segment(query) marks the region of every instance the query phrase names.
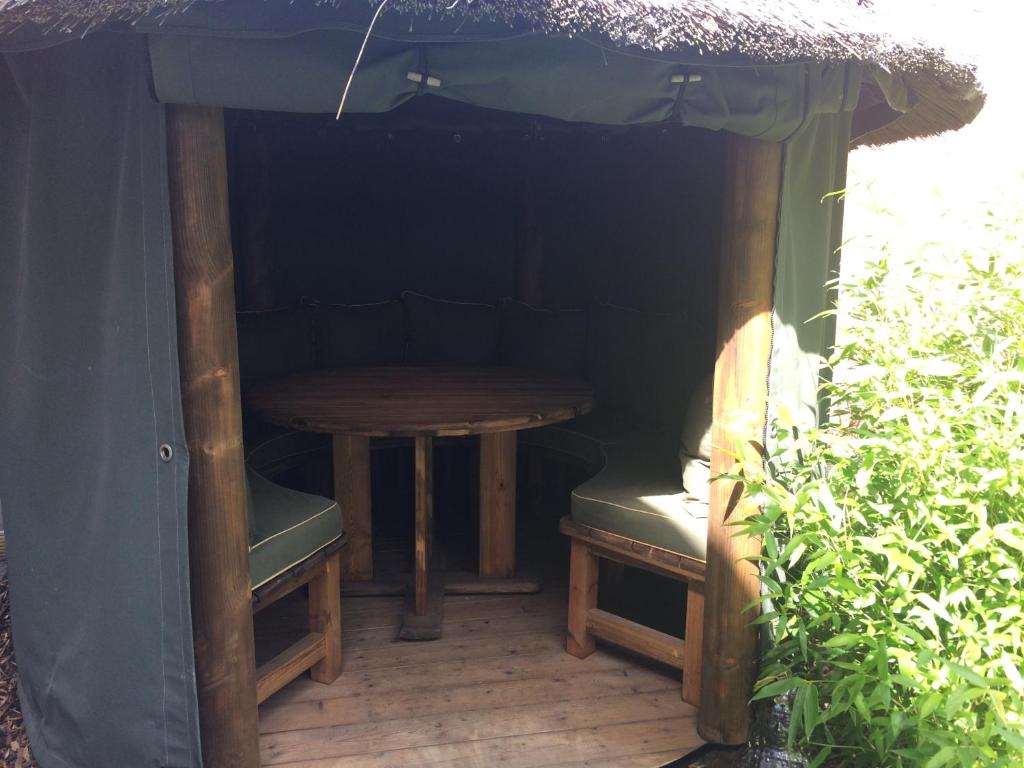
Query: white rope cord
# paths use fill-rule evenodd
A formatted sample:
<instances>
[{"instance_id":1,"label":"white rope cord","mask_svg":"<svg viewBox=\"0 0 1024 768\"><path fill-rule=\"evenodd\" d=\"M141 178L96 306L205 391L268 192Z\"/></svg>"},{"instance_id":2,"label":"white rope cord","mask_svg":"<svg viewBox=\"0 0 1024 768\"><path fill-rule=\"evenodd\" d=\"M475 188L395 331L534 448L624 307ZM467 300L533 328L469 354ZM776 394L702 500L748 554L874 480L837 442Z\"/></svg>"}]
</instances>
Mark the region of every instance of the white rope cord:
<instances>
[{"instance_id":1,"label":"white rope cord","mask_svg":"<svg viewBox=\"0 0 1024 768\"><path fill-rule=\"evenodd\" d=\"M380 14L388 0L381 0L381 1L372 19L365 35L342 94L336 116L336 120L340 118L344 106L355 75L362 58L370 36Z\"/></svg>"}]
</instances>

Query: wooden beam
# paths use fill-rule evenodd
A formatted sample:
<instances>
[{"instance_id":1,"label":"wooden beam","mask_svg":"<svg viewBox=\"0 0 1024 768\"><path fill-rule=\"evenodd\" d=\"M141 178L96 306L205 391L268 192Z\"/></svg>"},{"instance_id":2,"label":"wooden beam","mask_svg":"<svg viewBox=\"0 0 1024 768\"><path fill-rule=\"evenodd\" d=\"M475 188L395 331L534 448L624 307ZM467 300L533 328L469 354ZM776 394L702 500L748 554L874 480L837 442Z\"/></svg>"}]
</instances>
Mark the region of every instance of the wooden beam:
<instances>
[{"instance_id":1,"label":"wooden beam","mask_svg":"<svg viewBox=\"0 0 1024 768\"><path fill-rule=\"evenodd\" d=\"M597 608L591 608L586 615L586 624L589 632L597 637L681 670L684 668L685 641L659 631Z\"/></svg>"},{"instance_id":2,"label":"wooden beam","mask_svg":"<svg viewBox=\"0 0 1024 768\"><path fill-rule=\"evenodd\" d=\"M684 581L703 580L705 573L705 563L696 559L575 521L568 515L561 519L559 528L562 533L574 539L582 540L603 559Z\"/></svg>"},{"instance_id":3,"label":"wooden beam","mask_svg":"<svg viewBox=\"0 0 1024 768\"><path fill-rule=\"evenodd\" d=\"M733 466L732 454L739 444L763 441L767 392L767 379L772 333L772 300L780 184L782 173L782 146L727 134L723 186L723 224L719 265L718 342L714 381L712 475L728 472ZM735 483L715 482L711 484L705 594L703 668L698 730L705 740L721 744L741 744L747 741L750 722L749 703L757 667L757 628L749 623L757 614L742 610L759 595L757 566L740 558L760 553L760 540L740 536L726 523L746 517L757 509Z\"/></svg>"},{"instance_id":4,"label":"wooden beam","mask_svg":"<svg viewBox=\"0 0 1024 768\"><path fill-rule=\"evenodd\" d=\"M509 578L515 576L516 496L516 453L517 437L514 431L482 434L480 438L480 576L486 578Z\"/></svg>"},{"instance_id":5,"label":"wooden beam","mask_svg":"<svg viewBox=\"0 0 1024 768\"><path fill-rule=\"evenodd\" d=\"M428 604L430 569L430 558L432 542L433 516L433 446L431 437L416 437L415 442L415 531L414 576L415 612L419 617L428 614Z\"/></svg>"},{"instance_id":6,"label":"wooden beam","mask_svg":"<svg viewBox=\"0 0 1024 768\"><path fill-rule=\"evenodd\" d=\"M598 559L586 542L574 537L571 541L569 602L568 607L568 628L566 642L566 651L577 658L585 658L594 652L596 647L595 638L588 628L588 613L596 608L598 596Z\"/></svg>"},{"instance_id":7,"label":"wooden beam","mask_svg":"<svg viewBox=\"0 0 1024 768\"><path fill-rule=\"evenodd\" d=\"M310 673L314 681L331 685L342 672L342 640L341 607L340 552L336 552L327 558L316 578L309 582L308 597L309 624L311 633L321 634L324 638L324 657L310 668Z\"/></svg>"},{"instance_id":8,"label":"wooden beam","mask_svg":"<svg viewBox=\"0 0 1024 768\"><path fill-rule=\"evenodd\" d=\"M333 440L334 495L342 511L348 543L341 565L342 577L344 581L370 581L373 577L371 477L370 441L368 437L335 433Z\"/></svg>"},{"instance_id":9,"label":"wooden beam","mask_svg":"<svg viewBox=\"0 0 1024 768\"><path fill-rule=\"evenodd\" d=\"M222 109L171 105L167 107L168 170L173 241L182 407L190 458L188 490L191 595L195 662L203 761L206 768L251 768L259 764L256 678L250 584L233 275Z\"/></svg>"},{"instance_id":10,"label":"wooden beam","mask_svg":"<svg viewBox=\"0 0 1024 768\"><path fill-rule=\"evenodd\" d=\"M704 592L705 586L703 582L691 581L687 586L685 624L685 635L686 647L684 657L682 689L682 700L699 707L701 688L704 620Z\"/></svg>"},{"instance_id":11,"label":"wooden beam","mask_svg":"<svg viewBox=\"0 0 1024 768\"><path fill-rule=\"evenodd\" d=\"M261 703L301 674L323 660L327 653L327 640L323 634L311 632L260 666L258 672L258 701Z\"/></svg>"}]
</instances>

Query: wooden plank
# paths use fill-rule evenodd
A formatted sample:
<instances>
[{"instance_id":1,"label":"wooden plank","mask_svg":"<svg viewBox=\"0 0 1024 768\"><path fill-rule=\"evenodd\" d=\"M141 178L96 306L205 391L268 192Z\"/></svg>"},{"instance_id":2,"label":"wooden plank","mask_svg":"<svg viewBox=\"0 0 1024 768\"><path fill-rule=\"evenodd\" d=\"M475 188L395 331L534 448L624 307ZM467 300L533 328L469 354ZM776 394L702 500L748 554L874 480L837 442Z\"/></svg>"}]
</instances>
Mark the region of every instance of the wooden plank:
<instances>
[{"instance_id":1,"label":"wooden plank","mask_svg":"<svg viewBox=\"0 0 1024 768\"><path fill-rule=\"evenodd\" d=\"M407 596L405 613L398 635L399 639L409 641L433 641L441 638L444 612L443 574L435 573L430 576L428 591L423 600L423 613L417 604L418 594L411 584Z\"/></svg>"},{"instance_id":2,"label":"wooden plank","mask_svg":"<svg viewBox=\"0 0 1024 768\"><path fill-rule=\"evenodd\" d=\"M677 690L647 693L630 693L605 696L589 701L586 707L580 707L576 701L560 701L485 709L411 718L317 728L316 739L310 739L308 731L292 731L261 736L261 764L265 766L295 761L372 754L386 745L389 751L441 744L464 743L513 736L570 730L585 727L592 728L619 723L658 720L674 715L678 717L693 716L693 708L680 701Z\"/></svg>"},{"instance_id":3,"label":"wooden plank","mask_svg":"<svg viewBox=\"0 0 1024 768\"><path fill-rule=\"evenodd\" d=\"M731 470L737 445L763 440L769 358L771 353L773 284L779 198L782 173L782 146L725 133L726 150L723 189L723 225L719 263L718 340L714 387L711 468L712 477ZM731 482L711 483L709 510L701 709L698 727L703 737L717 744L741 744L747 741L750 723L749 703L756 674L757 654L757 628L751 624L757 613L743 610L760 595L757 565L744 558L760 554L760 539L736 536L736 528L728 525L756 511L756 505L742 496L742 488Z\"/></svg>"},{"instance_id":4,"label":"wooden plank","mask_svg":"<svg viewBox=\"0 0 1024 768\"><path fill-rule=\"evenodd\" d=\"M480 457L480 576L484 578L512 578L515 573L515 545L516 525L515 512L516 490L516 432L497 432L481 435Z\"/></svg>"},{"instance_id":5,"label":"wooden plank","mask_svg":"<svg viewBox=\"0 0 1024 768\"><path fill-rule=\"evenodd\" d=\"M682 688L682 697L684 701L697 706L700 701L703 651L704 607L704 584L699 582L689 582L687 590L687 601L685 623L685 642Z\"/></svg>"},{"instance_id":6,"label":"wooden plank","mask_svg":"<svg viewBox=\"0 0 1024 768\"><path fill-rule=\"evenodd\" d=\"M257 671L257 698L260 703L324 657L325 653L325 637L319 633L310 633L259 667Z\"/></svg>"},{"instance_id":7,"label":"wooden plank","mask_svg":"<svg viewBox=\"0 0 1024 768\"><path fill-rule=\"evenodd\" d=\"M585 542L573 537L571 541L570 568L570 588L568 604L568 628L566 640L566 651L576 657L584 658L594 652L596 645L595 640L589 631L587 619L589 612L597 607L599 570L597 559Z\"/></svg>"},{"instance_id":8,"label":"wooden plank","mask_svg":"<svg viewBox=\"0 0 1024 768\"><path fill-rule=\"evenodd\" d=\"M332 437L333 449L334 493L342 512L345 530L348 537L348 546L342 561L341 577L346 581L371 580L373 576L370 443L369 438L360 436L336 434Z\"/></svg>"},{"instance_id":9,"label":"wooden plank","mask_svg":"<svg viewBox=\"0 0 1024 768\"><path fill-rule=\"evenodd\" d=\"M600 638L681 670L684 663L685 641L651 628L599 609L594 608L588 611L586 623L590 632Z\"/></svg>"},{"instance_id":10,"label":"wooden plank","mask_svg":"<svg viewBox=\"0 0 1024 768\"><path fill-rule=\"evenodd\" d=\"M458 677L436 677L430 694L421 689L381 691L372 689L363 695L297 702L274 705L274 699L261 709L260 729L263 734L270 733L422 717L494 708L566 701L590 700L611 695L675 690L678 683L669 675L637 667L607 670L588 670L574 674L546 675L524 679L510 679L463 684Z\"/></svg>"},{"instance_id":11,"label":"wooden plank","mask_svg":"<svg viewBox=\"0 0 1024 768\"><path fill-rule=\"evenodd\" d=\"M596 402L592 388L581 379L518 368L498 366L395 366L312 370L256 384L247 389L246 404L271 422L282 426L332 434L352 434L379 437L453 436L501 432L537 427L570 419L590 411Z\"/></svg>"},{"instance_id":12,"label":"wooden plank","mask_svg":"<svg viewBox=\"0 0 1024 768\"><path fill-rule=\"evenodd\" d=\"M430 766L434 768L485 768L496 764L506 768L545 768L598 760L607 761L637 753L656 755L669 750L680 757L704 743L695 734L693 717L667 717L656 721L629 722L601 727L585 727L534 734L475 740L467 743L451 743L401 749L383 749L369 754L298 761L281 764L291 768L395 768L399 766ZM648 768L658 768L664 764L653 758Z\"/></svg>"},{"instance_id":13,"label":"wooden plank","mask_svg":"<svg viewBox=\"0 0 1024 768\"><path fill-rule=\"evenodd\" d=\"M703 580L705 572L705 563L699 560L607 531L592 527L575 521L568 515L561 519L559 527L563 534L584 540L593 547L598 548L601 557L684 580Z\"/></svg>"},{"instance_id":14,"label":"wooden plank","mask_svg":"<svg viewBox=\"0 0 1024 768\"><path fill-rule=\"evenodd\" d=\"M452 644L424 643L394 643L387 646L354 650L346 659L346 667L348 671L414 666L455 656L462 658L500 658L510 655L525 655L535 653L550 653L555 649L564 650L564 631L561 627L553 628L546 632L533 631L511 634L501 637L455 640Z\"/></svg>"},{"instance_id":15,"label":"wooden plank","mask_svg":"<svg viewBox=\"0 0 1024 768\"><path fill-rule=\"evenodd\" d=\"M346 545L346 539L344 533L341 538L332 543L295 567L262 586L253 592L251 600L254 612L258 613L313 579L321 571L326 560Z\"/></svg>"},{"instance_id":16,"label":"wooden plank","mask_svg":"<svg viewBox=\"0 0 1024 768\"><path fill-rule=\"evenodd\" d=\"M167 129L169 202L174 251L174 269L182 409L189 452L188 517L192 621L203 762L208 768L251 767L258 762L256 678L250 586L234 288L224 136L223 113L219 108L167 105Z\"/></svg>"},{"instance_id":17,"label":"wooden plank","mask_svg":"<svg viewBox=\"0 0 1024 768\"><path fill-rule=\"evenodd\" d=\"M377 693L401 691L420 691L425 698L434 698L439 681L457 681L462 684L479 683L497 684L512 679L522 679L540 676L555 678L572 675L635 667L636 663L620 653L612 654L599 650L585 660L572 658L557 643L550 653L516 654L475 658L458 658L458 654L451 654L446 658L425 661L417 665L354 670L348 662L345 673L333 685L326 687L300 678L279 693L270 704L277 706L295 702L318 701Z\"/></svg>"},{"instance_id":18,"label":"wooden plank","mask_svg":"<svg viewBox=\"0 0 1024 768\"><path fill-rule=\"evenodd\" d=\"M324 657L310 668L311 679L317 682L327 684L333 683L342 672L342 626L340 586L340 552L335 552L323 564L321 573L309 583L308 597L309 627L311 632L321 634L324 639Z\"/></svg>"},{"instance_id":19,"label":"wooden plank","mask_svg":"<svg viewBox=\"0 0 1024 768\"><path fill-rule=\"evenodd\" d=\"M541 584L539 577L525 574L504 578L486 578L464 573L456 573L445 577L445 594L453 595L493 594L497 595L530 594L540 592Z\"/></svg>"}]
</instances>

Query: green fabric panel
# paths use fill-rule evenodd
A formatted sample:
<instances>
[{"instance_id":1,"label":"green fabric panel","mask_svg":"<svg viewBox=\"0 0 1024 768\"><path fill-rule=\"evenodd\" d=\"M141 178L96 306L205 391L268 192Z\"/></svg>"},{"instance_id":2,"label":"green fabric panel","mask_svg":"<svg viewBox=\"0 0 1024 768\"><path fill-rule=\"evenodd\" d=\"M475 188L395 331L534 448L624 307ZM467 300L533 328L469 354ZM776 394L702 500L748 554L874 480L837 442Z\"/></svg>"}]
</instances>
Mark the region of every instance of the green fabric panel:
<instances>
[{"instance_id":1,"label":"green fabric panel","mask_svg":"<svg viewBox=\"0 0 1024 768\"><path fill-rule=\"evenodd\" d=\"M410 362L418 364L448 363L477 365L493 363L497 360L500 329L500 315L497 306L479 303L442 300L407 291L402 294L402 302L407 313L409 334L407 357Z\"/></svg>"},{"instance_id":2,"label":"green fabric panel","mask_svg":"<svg viewBox=\"0 0 1024 768\"><path fill-rule=\"evenodd\" d=\"M717 66L710 56L705 66L677 62L666 57L642 56L575 38L534 35L506 39L457 43L400 41L372 38L358 70L345 109L349 112L385 112L419 93L428 93L480 107L600 125L628 125L674 121L690 126L725 130L770 141L785 141L811 116L837 111L860 80L861 66L805 63L768 66ZM266 38L175 33L149 35L155 89L160 101L291 112L334 113L363 36L344 30L322 30L289 37ZM441 80L437 87L408 80L410 71ZM672 77L685 74L700 74L700 81L673 84Z\"/></svg>"},{"instance_id":3,"label":"green fabric panel","mask_svg":"<svg viewBox=\"0 0 1024 768\"><path fill-rule=\"evenodd\" d=\"M605 406L624 410L649 424L666 425L678 434L686 402L695 384L714 364L704 339L695 334L684 316L647 312L595 302L591 311L588 377L596 389L599 402Z\"/></svg>"},{"instance_id":4,"label":"green fabric panel","mask_svg":"<svg viewBox=\"0 0 1024 768\"><path fill-rule=\"evenodd\" d=\"M649 435L624 443L603 448L606 459L605 468L572 492L571 517L578 522L703 560L706 556L707 534L707 505L686 498L682 490L676 453L671 444Z\"/></svg>"},{"instance_id":5,"label":"green fabric panel","mask_svg":"<svg viewBox=\"0 0 1024 768\"><path fill-rule=\"evenodd\" d=\"M837 249L841 241L841 203L834 197L823 199L827 194L844 189L852 113L816 117L786 145L780 205L778 244L774 291L773 339L769 378L769 421L780 415L804 428L815 426L824 415L819 399L820 363L827 356L834 341L834 321L821 318L808 322L813 317L834 306L834 295L824 287L838 272Z\"/></svg>"},{"instance_id":6,"label":"green fabric panel","mask_svg":"<svg viewBox=\"0 0 1024 768\"><path fill-rule=\"evenodd\" d=\"M247 469L251 526L249 555L252 589L256 588L313 554L343 534L342 513L337 503L325 498L284 488L264 478L252 469Z\"/></svg>"},{"instance_id":7,"label":"green fabric panel","mask_svg":"<svg viewBox=\"0 0 1024 768\"><path fill-rule=\"evenodd\" d=\"M407 335L405 324L405 313L401 302L392 300L367 304L353 305L319 304L314 312L316 332L316 354L318 366L326 368L396 364L402 362L405 354Z\"/></svg>"},{"instance_id":8,"label":"green fabric panel","mask_svg":"<svg viewBox=\"0 0 1024 768\"><path fill-rule=\"evenodd\" d=\"M306 113L331 113L336 112L345 83L362 39L350 33L313 32L295 38L277 39L216 38L203 36L151 35L149 39L154 85L158 100L165 102ZM349 94L346 110L357 112L386 112L416 94L418 85L407 79L407 71L419 71L417 50L407 45L375 40L363 59Z\"/></svg>"},{"instance_id":9,"label":"green fabric panel","mask_svg":"<svg viewBox=\"0 0 1024 768\"><path fill-rule=\"evenodd\" d=\"M519 440L521 444L559 453L583 463L586 467L595 471L604 465L604 448L631 440L644 432L644 428L631 416L622 411L599 405L594 411L574 419L540 428L524 430L519 433Z\"/></svg>"},{"instance_id":10,"label":"green fabric panel","mask_svg":"<svg viewBox=\"0 0 1024 768\"><path fill-rule=\"evenodd\" d=\"M554 311L535 308L527 304L510 299L501 303L502 318L500 357L501 363L562 374L583 375L586 365L588 320L586 312L576 310L566 311Z\"/></svg>"}]
</instances>

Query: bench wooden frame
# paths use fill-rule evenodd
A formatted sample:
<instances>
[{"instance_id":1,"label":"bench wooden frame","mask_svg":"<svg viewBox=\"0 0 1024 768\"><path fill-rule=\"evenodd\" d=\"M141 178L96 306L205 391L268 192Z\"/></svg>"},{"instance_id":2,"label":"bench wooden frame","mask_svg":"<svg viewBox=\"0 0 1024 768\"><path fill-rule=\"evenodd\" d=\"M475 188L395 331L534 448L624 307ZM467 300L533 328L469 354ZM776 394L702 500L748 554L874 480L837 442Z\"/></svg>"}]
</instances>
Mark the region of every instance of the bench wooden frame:
<instances>
[{"instance_id":1,"label":"bench wooden frame","mask_svg":"<svg viewBox=\"0 0 1024 768\"><path fill-rule=\"evenodd\" d=\"M700 700L703 631L705 562L574 521L568 515L560 521L560 531L571 538L570 586L566 651L581 659L594 652L598 638L682 670L682 699L696 707ZM687 583L688 587L684 641L675 637L597 608L599 559L639 568Z\"/></svg>"},{"instance_id":2,"label":"bench wooden frame","mask_svg":"<svg viewBox=\"0 0 1024 768\"><path fill-rule=\"evenodd\" d=\"M257 669L257 702L262 702L307 670L314 681L326 684L334 683L342 671L342 656L340 582L341 550L348 541L344 535L302 562L252 592L252 609L253 615L304 585L309 584L309 633Z\"/></svg>"}]
</instances>

